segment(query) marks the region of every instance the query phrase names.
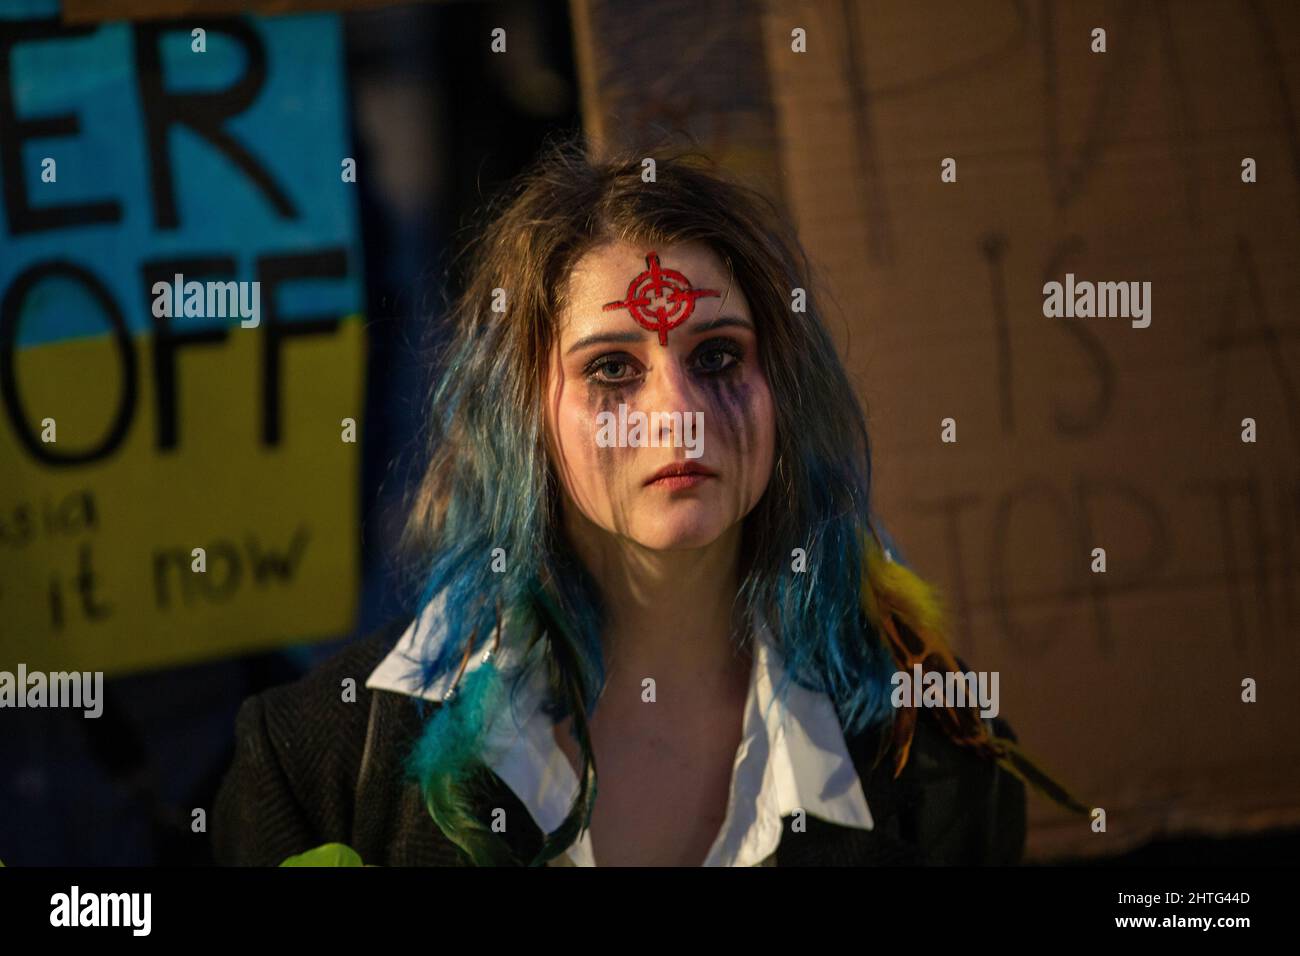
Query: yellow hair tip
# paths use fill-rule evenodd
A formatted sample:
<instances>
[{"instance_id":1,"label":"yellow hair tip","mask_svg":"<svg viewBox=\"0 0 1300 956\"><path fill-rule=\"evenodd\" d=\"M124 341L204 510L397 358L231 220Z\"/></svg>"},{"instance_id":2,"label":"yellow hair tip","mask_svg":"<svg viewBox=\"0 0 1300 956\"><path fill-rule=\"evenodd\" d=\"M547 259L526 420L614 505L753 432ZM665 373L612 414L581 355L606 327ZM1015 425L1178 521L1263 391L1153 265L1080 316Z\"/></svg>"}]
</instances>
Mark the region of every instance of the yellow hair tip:
<instances>
[{"instance_id":1,"label":"yellow hair tip","mask_svg":"<svg viewBox=\"0 0 1300 956\"><path fill-rule=\"evenodd\" d=\"M863 606L873 624L879 623L881 600L901 614L914 630L938 631L944 627L945 608L941 597L936 589L915 573L900 563L886 557L878 542L873 538L868 538L865 547L866 571L863 592Z\"/></svg>"}]
</instances>

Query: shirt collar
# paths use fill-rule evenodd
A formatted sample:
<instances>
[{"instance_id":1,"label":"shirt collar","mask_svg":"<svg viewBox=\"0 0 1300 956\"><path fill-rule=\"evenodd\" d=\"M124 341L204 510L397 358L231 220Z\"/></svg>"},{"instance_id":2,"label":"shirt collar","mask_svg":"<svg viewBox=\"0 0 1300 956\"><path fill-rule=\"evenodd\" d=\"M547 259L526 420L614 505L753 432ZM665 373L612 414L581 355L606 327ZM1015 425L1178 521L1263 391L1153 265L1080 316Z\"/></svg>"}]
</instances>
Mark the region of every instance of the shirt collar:
<instances>
[{"instance_id":1,"label":"shirt collar","mask_svg":"<svg viewBox=\"0 0 1300 956\"><path fill-rule=\"evenodd\" d=\"M783 660L765 625L757 628L741 741L736 753L725 819L703 865L744 866L759 864L776 849L782 837L783 818L799 811L837 825L868 830L875 826L832 701L825 694L791 683L786 707L774 701L774 690L784 673ZM517 666L528 669L514 707L496 716L488 730L483 760L516 794L544 833L554 831L566 816L579 788L577 776L553 738L551 721L540 707L545 695L545 670L534 657L544 652L544 642L536 642L528 655L504 640L494 658L508 682ZM391 651L368 678L365 686L442 703L454 680L452 671L425 688L419 686L419 660L435 641L442 640L440 603L433 603L411 623ZM589 832L584 831L559 864L595 865ZM484 656L478 653L466 664L466 675L484 664Z\"/></svg>"}]
</instances>

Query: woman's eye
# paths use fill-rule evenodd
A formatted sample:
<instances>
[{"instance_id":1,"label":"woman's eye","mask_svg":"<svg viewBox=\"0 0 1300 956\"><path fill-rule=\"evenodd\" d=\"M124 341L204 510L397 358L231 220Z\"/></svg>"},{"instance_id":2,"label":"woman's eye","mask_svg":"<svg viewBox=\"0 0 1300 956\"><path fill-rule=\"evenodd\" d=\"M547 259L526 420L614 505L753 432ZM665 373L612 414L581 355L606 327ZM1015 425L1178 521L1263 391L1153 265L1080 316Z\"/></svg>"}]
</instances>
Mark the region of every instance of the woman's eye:
<instances>
[{"instance_id":1,"label":"woman's eye","mask_svg":"<svg viewBox=\"0 0 1300 956\"><path fill-rule=\"evenodd\" d=\"M611 357L600 359L588 366L587 377L601 383L608 384L621 383L635 377L635 370L630 363L625 359Z\"/></svg>"},{"instance_id":2,"label":"woman's eye","mask_svg":"<svg viewBox=\"0 0 1300 956\"><path fill-rule=\"evenodd\" d=\"M737 363L740 359L739 350L730 345L718 345L705 348L698 353L697 364L701 371L712 374L724 371Z\"/></svg>"}]
</instances>

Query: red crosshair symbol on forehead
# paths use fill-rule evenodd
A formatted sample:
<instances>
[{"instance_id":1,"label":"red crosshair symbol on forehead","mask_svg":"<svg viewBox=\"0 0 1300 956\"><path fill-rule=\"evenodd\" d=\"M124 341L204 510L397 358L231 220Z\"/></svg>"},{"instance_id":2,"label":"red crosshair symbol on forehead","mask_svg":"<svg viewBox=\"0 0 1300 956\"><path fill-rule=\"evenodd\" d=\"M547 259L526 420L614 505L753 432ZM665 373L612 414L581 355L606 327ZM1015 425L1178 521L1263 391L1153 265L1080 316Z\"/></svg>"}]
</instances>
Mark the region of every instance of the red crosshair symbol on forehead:
<instances>
[{"instance_id":1,"label":"red crosshair symbol on forehead","mask_svg":"<svg viewBox=\"0 0 1300 956\"><path fill-rule=\"evenodd\" d=\"M629 285L626 300L607 303L602 311L626 308L637 323L648 330L657 331L661 346L667 345L667 331L685 322L693 312L696 298L721 295L717 290L693 289L689 280L679 271L661 267L657 253L652 251L646 255L647 270L636 276Z\"/></svg>"}]
</instances>

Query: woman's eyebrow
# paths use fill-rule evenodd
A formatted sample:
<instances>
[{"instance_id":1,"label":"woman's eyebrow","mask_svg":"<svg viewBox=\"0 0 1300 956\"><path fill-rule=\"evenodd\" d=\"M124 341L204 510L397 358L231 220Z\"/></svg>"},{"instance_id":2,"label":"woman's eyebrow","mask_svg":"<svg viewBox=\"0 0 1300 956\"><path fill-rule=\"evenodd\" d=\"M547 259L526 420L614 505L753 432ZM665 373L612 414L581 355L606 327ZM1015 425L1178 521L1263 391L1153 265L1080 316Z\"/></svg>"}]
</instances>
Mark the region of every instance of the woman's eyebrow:
<instances>
[{"instance_id":1,"label":"woman's eyebrow","mask_svg":"<svg viewBox=\"0 0 1300 956\"><path fill-rule=\"evenodd\" d=\"M615 332L599 333L583 337L576 342L567 350L566 354L570 354L588 346L595 344L617 343L624 344L639 342L643 337L643 333L636 331L626 331L622 332Z\"/></svg>"},{"instance_id":2,"label":"woman's eyebrow","mask_svg":"<svg viewBox=\"0 0 1300 956\"><path fill-rule=\"evenodd\" d=\"M692 327L687 329L693 333L701 334L724 327L737 327L746 329L754 332L754 325L747 320L737 317L727 316L715 318L697 325L693 323L687 323Z\"/></svg>"},{"instance_id":3,"label":"woman's eyebrow","mask_svg":"<svg viewBox=\"0 0 1300 956\"><path fill-rule=\"evenodd\" d=\"M565 353L570 354L595 344L631 344L642 340L646 335L637 331L596 333L579 339ZM691 334L699 335L725 327L736 327L754 331L753 323L738 317L727 316L715 318L699 324L689 323Z\"/></svg>"}]
</instances>

